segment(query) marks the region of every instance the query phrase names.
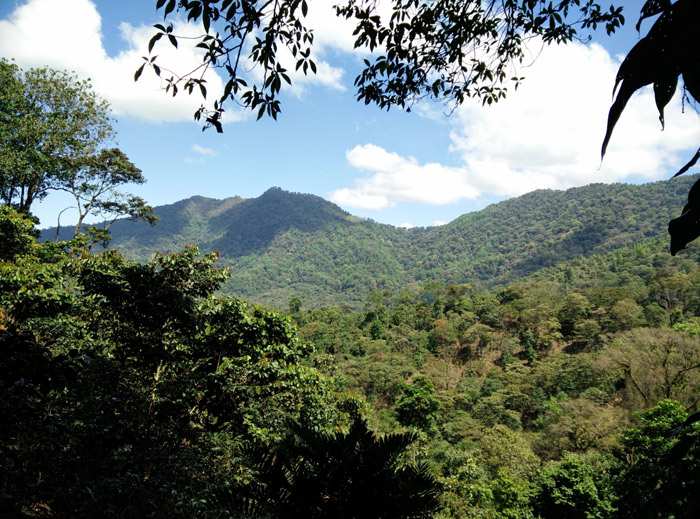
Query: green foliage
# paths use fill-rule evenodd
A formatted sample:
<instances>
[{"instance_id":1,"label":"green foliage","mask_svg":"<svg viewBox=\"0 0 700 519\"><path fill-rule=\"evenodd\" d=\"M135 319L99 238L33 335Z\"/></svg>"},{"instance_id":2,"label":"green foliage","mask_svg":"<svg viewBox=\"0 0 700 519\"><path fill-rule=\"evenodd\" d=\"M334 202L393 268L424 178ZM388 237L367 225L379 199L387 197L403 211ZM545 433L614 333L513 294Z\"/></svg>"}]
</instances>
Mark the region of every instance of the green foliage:
<instances>
[{"instance_id":1,"label":"green foliage","mask_svg":"<svg viewBox=\"0 0 700 519\"><path fill-rule=\"evenodd\" d=\"M0 63L0 98L3 109L0 124L0 198L4 204L11 204L27 214L33 203L44 198L49 191L57 189L71 177L75 162L95 154L100 144L111 139L113 134L107 103L96 96L89 82L77 79L74 75L46 68L32 69L24 71L3 59Z\"/></svg>"},{"instance_id":2,"label":"green foliage","mask_svg":"<svg viewBox=\"0 0 700 519\"><path fill-rule=\"evenodd\" d=\"M0 118L0 201L29 215L33 203L42 200L50 191L62 191L71 195L75 203L57 215L59 228L61 214L70 209L77 213L76 233L80 232L84 219L89 216L108 218L128 216L152 223L154 219L151 208L141 198L120 192L118 188L125 184L146 182L141 173L119 149L106 147L115 137L108 103L96 95L89 81L79 79L72 74L47 68L24 70L5 60L0 60L0 104L2 111Z\"/></svg>"},{"instance_id":3,"label":"green foliage","mask_svg":"<svg viewBox=\"0 0 700 519\"><path fill-rule=\"evenodd\" d=\"M371 432L363 419L355 417L346 433L325 434L301 427L296 427L293 434L275 454L266 458L261 473L263 499L258 498L256 505L260 512L269 511L273 517L344 518L353 519L370 518L430 518L437 507L440 486L424 465L414 466L401 461L401 457L415 440L415 436L408 433L397 433L378 437Z\"/></svg>"},{"instance_id":4,"label":"green foliage","mask_svg":"<svg viewBox=\"0 0 700 519\"><path fill-rule=\"evenodd\" d=\"M619 483L621 517L694 517L700 510L700 429L697 414L690 419L686 410L677 401L665 400L660 402L653 408L640 414L638 426L625 431L622 441L624 450L621 454L624 464Z\"/></svg>"},{"instance_id":5,"label":"green foliage","mask_svg":"<svg viewBox=\"0 0 700 519\"><path fill-rule=\"evenodd\" d=\"M627 284L633 289L632 298L648 284L664 283L669 294L673 279L652 280L647 274L664 258L663 243L652 238L664 235L667 220L680 208L680 200L693 179L680 179L669 182L641 185L593 185L563 192L537 191L461 217L442 227L405 230L356 218L320 198L273 189L254 199L233 198L218 200L196 197L156 209L161 222L153 227L139 222L116 221L111 227L112 246L141 261L160 251L174 251L194 242L204 250L220 250L223 264L232 267L232 276L224 286L225 291L286 310L291 297L298 297L308 306L348 304L358 309L373 290L397 293L415 283L472 284L498 287L544 269L547 275L564 284L567 273L557 265L569 260L570 288L582 287L603 275L606 285ZM552 311L545 286L528 319L539 324L536 330L523 319L523 332L530 328L536 350L549 348L556 337L556 321L568 341L572 332L572 317ZM484 300L464 300L464 295L444 293L451 310L465 310L466 303L482 324L491 326L498 320L492 310L499 305L494 293ZM674 301L658 299L641 305L646 320L646 304L674 305ZM637 286L612 278L624 275L638 280ZM44 230L43 239L55 239L55 230ZM547 312L550 322L546 326L536 313ZM585 262L585 257L608 253L612 255ZM603 294L582 294L592 303ZM631 262L635 263L635 271L626 267ZM531 303L520 299L521 307ZM694 248L688 256L697 257ZM657 313L653 319L665 318ZM598 339L589 337L591 345Z\"/></svg>"},{"instance_id":6,"label":"green foliage","mask_svg":"<svg viewBox=\"0 0 700 519\"><path fill-rule=\"evenodd\" d=\"M214 517L242 510L242 498L254 477L256 464L247 454L253 444L273 449L286 436L289 419L318 430L333 426L340 416L333 405L330 386L318 372L304 363L312 348L298 339L287 318L236 300L214 295L228 274L215 266L216 254L201 256L195 248L157 257L145 264L133 263L112 250L98 255L89 253L85 237L68 242L48 243L16 251L12 261L0 262L0 364L1 412L7 419L0 435L0 489L4 509L16 514L43 511L52 516L91 517ZM24 229L25 223L15 212L2 208L3 227Z\"/></svg>"},{"instance_id":7,"label":"green foliage","mask_svg":"<svg viewBox=\"0 0 700 519\"><path fill-rule=\"evenodd\" d=\"M419 377L403 387L396 403L396 411L398 420L402 425L417 427L426 430L434 428L436 415L439 408L439 403L434 394L434 388L431 382L423 377Z\"/></svg>"},{"instance_id":8,"label":"green foliage","mask_svg":"<svg viewBox=\"0 0 700 519\"><path fill-rule=\"evenodd\" d=\"M614 505L616 497L612 482L610 461L597 455L566 454L561 460L546 465L541 472L538 492L534 499L534 511L544 519L565 517L575 519L603 519L615 517L616 510Z\"/></svg>"},{"instance_id":9,"label":"green foliage","mask_svg":"<svg viewBox=\"0 0 700 519\"><path fill-rule=\"evenodd\" d=\"M0 242L3 246L0 252L0 261L12 261L15 256L25 254L30 251L38 236L38 232L35 229L36 222L31 218L23 214L18 212L9 206L4 205L0 207Z\"/></svg>"}]
</instances>

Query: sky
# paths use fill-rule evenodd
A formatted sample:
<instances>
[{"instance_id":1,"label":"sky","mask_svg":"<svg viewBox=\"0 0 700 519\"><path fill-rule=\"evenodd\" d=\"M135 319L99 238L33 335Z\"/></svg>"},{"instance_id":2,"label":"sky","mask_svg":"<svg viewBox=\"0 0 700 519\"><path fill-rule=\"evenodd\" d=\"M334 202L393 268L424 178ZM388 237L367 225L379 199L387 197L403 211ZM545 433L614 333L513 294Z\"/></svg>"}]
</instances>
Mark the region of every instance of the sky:
<instances>
[{"instance_id":1,"label":"sky","mask_svg":"<svg viewBox=\"0 0 700 519\"><path fill-rule=\"evenodd\" d=\"M643 182L667 178L690 157L700 141L700 118L693 106L682 107L679 93L666 110L666 129L662 132L650 88L634 97L618 125L605 161L601 165L599 155L615 75L621 59L638 38L634 27L642 1L622 1L628 21L617 35L594 34L591 42L549 47L533 45L519 71L526 79L517 92L490 108L470 101L450 113L442 105L422 104L409 113L398 110L384 111L355 102L352 83L365 55L353 50L352 28L334 17L331 6L338 0L310 0L308 23L314 30L319 75L298 78L293 89L282 96L283 111L277 121L255 118L235 110L228 114L223 134L205 131L191 118L200 98L184 96L167 97L156 77L145 73L137 84L132 80L150 36L156 32L151 26L162 21L152 0L0 0L0 57L12 59L24 68L46 65L73 71L92 80L96 92L111 103L119 146L143 172L148 182L131 190L156 206L196 195L218 198L233 196L256 197L272 186L323 196L355 215L405 227L439 225L489 204L538 189L562 189L600 182ZM71 204L59 195L52 195L33 209L45 227L53 224L59 211ZM177 58L179 65L198 62L198 54L185 46L175 53L162 45L161 60ZM211 92L221 88L223 80L211 72L207 78ZM175 25L180 33L193 30L180 21Z\"/></svg>"}]
</instances>

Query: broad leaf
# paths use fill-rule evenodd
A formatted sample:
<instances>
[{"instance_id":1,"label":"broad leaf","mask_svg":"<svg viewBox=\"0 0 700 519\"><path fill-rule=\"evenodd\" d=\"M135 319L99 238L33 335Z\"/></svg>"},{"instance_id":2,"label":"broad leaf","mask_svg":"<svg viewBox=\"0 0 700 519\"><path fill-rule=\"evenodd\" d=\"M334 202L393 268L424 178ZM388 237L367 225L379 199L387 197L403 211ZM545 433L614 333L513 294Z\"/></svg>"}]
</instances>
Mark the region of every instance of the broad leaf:
<instances>
[{"instance_id":1,"label":"broad leaf","mask_svg":"<svg viewBox=\"0 0 700 519\"><path fill-rule=\"evenodd\" d=\"M689 193L688 198L688 202L684 208L680 217L673 220L669 223L669 232L671 236L671 246L670 253L674 255L700 236L700 180L694 184Z\"/></svg>"}]
</instances>

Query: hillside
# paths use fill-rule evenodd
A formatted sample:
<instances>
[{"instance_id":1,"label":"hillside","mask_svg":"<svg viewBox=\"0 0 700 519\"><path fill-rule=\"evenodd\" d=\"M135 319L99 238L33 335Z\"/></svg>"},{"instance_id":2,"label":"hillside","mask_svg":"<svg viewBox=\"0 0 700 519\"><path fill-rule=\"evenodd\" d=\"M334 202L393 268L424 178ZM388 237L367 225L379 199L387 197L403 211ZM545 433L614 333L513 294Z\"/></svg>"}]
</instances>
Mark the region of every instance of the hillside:
<instances>
[{"instance_id":1,"label":"hillside","mask_svg":"<svg viewBox=\"0 0 700 519\"><path fill-rule=\"evenodd\" d=\"M229 198L222 200L195 197L155 209L161 220L155 227L121 220L112 225L112 245L141 260L158 251L174 250L193 242L205 250L219 250L224 263L233 269L226 291L263 303L284 307L291 296L298 295L309 307L334 303L359 304L369 291L382 288L395 289L415 283L434 281L491 286L506 283L573 258L608 252L642 240L665 235L668 221L679 212L694 177L640 185L596 184L564 191L540 190L462 216L445 226L407 230L360 219L319 197L272 188L255 199ZM55 230L48 229L45 235L53 237Z\"/></svg>"}]
</instances>

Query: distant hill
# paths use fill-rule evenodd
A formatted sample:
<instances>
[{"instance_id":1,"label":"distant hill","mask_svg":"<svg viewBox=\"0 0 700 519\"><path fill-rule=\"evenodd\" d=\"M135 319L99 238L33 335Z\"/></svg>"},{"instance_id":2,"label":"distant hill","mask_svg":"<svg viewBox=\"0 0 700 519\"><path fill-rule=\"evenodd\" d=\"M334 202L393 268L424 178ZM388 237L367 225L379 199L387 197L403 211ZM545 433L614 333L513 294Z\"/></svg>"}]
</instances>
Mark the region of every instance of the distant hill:
<instances>
[{"instance_id":1,"label":"distant hill","mask_svg":"<svg viewBox=\"0 0 700 519\"><path fill-rule=\"evenodd\" d=\"M232 268L232 278L226 286L228 292L271 305L285 307L291 295L298 295L307 307L335 303L359 304L370 290L385 288L395 289L412 284L433 281L494 285L509 282L568 260L608 252L665 234L668 221L679 213L694 177L640 185L596 184L564 191L540 190L464 215L444 226L408 230L357 218L320 197L273 188L254 199L231 198L216 200L197 196L155 209L161 221L155 226L122 220L112 225L112 245L133 257L144 259L157 251L173 251L193 242L205 250L219 250L224 264ZM53 238L56 229L47 229L45 235Z\"/></svg>"}]
</instances>

